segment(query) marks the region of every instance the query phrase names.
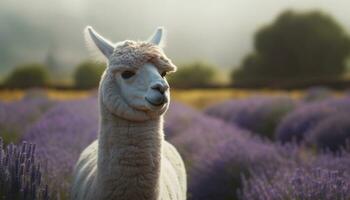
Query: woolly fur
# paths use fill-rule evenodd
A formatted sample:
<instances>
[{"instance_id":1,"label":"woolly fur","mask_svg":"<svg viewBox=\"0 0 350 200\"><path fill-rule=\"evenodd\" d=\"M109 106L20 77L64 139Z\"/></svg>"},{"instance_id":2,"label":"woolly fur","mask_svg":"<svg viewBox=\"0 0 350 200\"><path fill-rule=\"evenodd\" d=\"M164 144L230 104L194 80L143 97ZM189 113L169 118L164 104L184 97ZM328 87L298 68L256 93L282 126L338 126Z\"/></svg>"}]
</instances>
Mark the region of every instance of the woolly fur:
<instances>
[{"instance_id":1,"label":"woolly fur","mask_svg":"<svg viewBox=\"0 0 350 200\"><path fill-rule=\"evenodd\" d=\"M171 72L176 71L176 67L171 61L171 60L166 57L163 51L159 46L150 43L138 41L138 42L128 40L118 44L113 53L111 57L110 66L112 70L116 68L119 69L122 67L140 67L147 62L153 63L157 67L165 69Z\"/></svg>"}]
</instances>

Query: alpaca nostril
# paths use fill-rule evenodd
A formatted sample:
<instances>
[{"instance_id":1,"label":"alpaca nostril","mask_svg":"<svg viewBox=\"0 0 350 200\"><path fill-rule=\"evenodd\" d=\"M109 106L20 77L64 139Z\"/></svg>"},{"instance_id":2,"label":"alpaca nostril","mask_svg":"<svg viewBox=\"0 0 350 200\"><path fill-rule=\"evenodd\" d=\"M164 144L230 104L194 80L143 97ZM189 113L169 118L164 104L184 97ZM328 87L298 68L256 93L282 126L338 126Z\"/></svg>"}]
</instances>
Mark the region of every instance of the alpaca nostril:
<instances>
[{"instance_id":1,"label":"alpaca nostril","mask_svg":"<svg viewBox=\"0 0 350 200\"><path fill-rule=\"evenodd\" d=\"M158 83L158 84L153 85L151 88L152 89L156 90L162 94L164 94L164 93L169 87L167 85L163 85Z\"/></svg>"}]
</instances>

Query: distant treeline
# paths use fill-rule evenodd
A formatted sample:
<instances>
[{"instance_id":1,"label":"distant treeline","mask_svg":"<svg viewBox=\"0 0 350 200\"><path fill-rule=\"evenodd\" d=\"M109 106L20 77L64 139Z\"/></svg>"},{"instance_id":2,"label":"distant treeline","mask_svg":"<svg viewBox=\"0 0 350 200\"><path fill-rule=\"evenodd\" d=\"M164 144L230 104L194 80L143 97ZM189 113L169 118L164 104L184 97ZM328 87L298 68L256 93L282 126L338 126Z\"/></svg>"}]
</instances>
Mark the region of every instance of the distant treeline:
<instances>
[{"instance_id":1,"label":"distant treeline","mask_svg":"<svg viewBox=\"0 0 350 200\"><path fill-rule=\"evenodd\" d=\"M73 76L73 84L65 84L53 82L54 74L50 74L47 67L45 65L36 63L20 65L16 67L14 71L7 76L1 85L1 88L7 88L12 89L16 88L23 89L35 87L43 87L61 89L90 89L98 87L101 75L105 69L105 64L92 61L84 61L76 67ZM212 87L216 85L217 68L210 64L203 62L195 62L189 63L180 66L178 72L170 74L167 77L172 87L184 88L203 87Z\"/></svg>"},{"instance_id":2,"label":"distant treeline","mask_svg":"<svg viewBox=\"0 0 350 200\"><path fill-rule=\"evenodd\" d=\"M56 88L61 89L91 89L97 87L99 83L102 74L105 68L105 64L92 61L84 61L76 67L73 76L73 84L68 85L51 81L55 78L54 74L50 74L47 66L39 63L35 63L25 64L18 66L7 76L1 85L1 88L16 89L24 89L36 87Z\"/></svg>"},{"instance_id":3,"label":"distant treeline","mask_svg":"<svg viewBox=\"0 0 350 200\"><path fill-rule=\"evenodd\" d=\"M252 88L284 88L288 89L309 87L315 85L321 85L339 89L350 87L349 80L343 78L349 64L350 46L350 38L338 22L328 15L319 11L297 12L288 10L280 14L274 22L259 29L254 36L254 51L250 53L244 58L239 66L232 69L230 75L230 82L223 84L222 77L217 66L201 61L196 61L179 65L176 73L166 76L173 88L208 88L229 87ZM74 83L67 86L63 86L59 84L52 84L51 81L54 75L49 76L48 67L40 64L28 64L18 67L7 77L1 87L9 88L48 87L63 88L88 89L97 87L102 73L105 67L101 64L90 61L86 61L77 66L73 76Z\"/></svg>"},{"instance_id":4,"label":"distant treeline","mask_svg":"<svg viewBox=\"0 0 350 200\"><path fill-rule=\"evenodd\" d=\"M243 82L238 81L234 81L224 84L217 79L220 79L218 68L211 64L203 62L193 62L178 66L179 70L175 73L169 74L167 78L172 88L186 89L197 88L213 89L220 88L236 88L253 89L260 88L283 89L299 89L308 88L314 86L324 86L335 89L343 89L350 88L350 79L328 77L312 77L303 79L265 80L247 80ZM23 89L35 87L40 87L57 89L62 90L72 90L90 89L97 88L102 74L105 68L105 64L99 63L92 61L85 61L77 66L73 74L73 82L70 84L64 84L51 81L49 73L44 65L38 64L28 64L17 67L0 85L0 89Z\"/></svg>"}]
</instances>

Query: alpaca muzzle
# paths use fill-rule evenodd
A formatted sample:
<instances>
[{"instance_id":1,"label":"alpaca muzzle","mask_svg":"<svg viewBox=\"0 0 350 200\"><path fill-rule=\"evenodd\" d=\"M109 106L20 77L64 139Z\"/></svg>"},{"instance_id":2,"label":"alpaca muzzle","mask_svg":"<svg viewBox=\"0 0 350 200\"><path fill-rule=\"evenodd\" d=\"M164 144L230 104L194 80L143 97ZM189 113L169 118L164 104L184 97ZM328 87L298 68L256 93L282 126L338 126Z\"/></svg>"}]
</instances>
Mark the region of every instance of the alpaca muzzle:
<instances>
[{"instance_id":1,"label":"alpaca muzzle","mask_svg":"<svg viewBox=\"0 0 350 200\"><path fill-rule=\"evenodd\" d=\"M156 83L151 86L147 96L145 98L147 102L154 106L161 106L168 102L168 98L166 92L168 91L169 87L169 85L163 81L157 81Z\"/></svg>"},{"instance_id":2,"label":"alpaca muzzle","mask_svg":"<svg viewBox=\"0 0 350 200\"><path fill-rule=\"evenodd\" d=\"M155 106L161 106L168 102L168 98L163 94L161 94L151 97L145 97L146 101L152 105Z\"/></svg>"}]
</instances>

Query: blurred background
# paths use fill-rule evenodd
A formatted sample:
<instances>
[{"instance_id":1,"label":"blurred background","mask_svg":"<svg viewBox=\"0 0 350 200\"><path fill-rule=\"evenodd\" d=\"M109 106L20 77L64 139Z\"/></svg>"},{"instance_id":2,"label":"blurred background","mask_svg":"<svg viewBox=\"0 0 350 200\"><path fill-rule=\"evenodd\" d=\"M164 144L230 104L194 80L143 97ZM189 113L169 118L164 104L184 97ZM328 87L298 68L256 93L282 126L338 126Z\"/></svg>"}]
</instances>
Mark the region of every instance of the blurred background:
<instances>
[{"instance_id":1,"label":"blurred background","mask_svg":"<svg viewBox=\"0 0 350 200\"><path fill-rule=\"evenodd\" d=\"M91 25L101 33L115 42L127 39L146 39L158 25L164 26L168 31L166 52L180 68L181 73L174 77L173 86L182 87L227 87L232 85L242 87L276 87L285 88L302 87L319 84L345 88L349 66L349 45L350 18L347 9L350 3L344 0L335 2L327 1L285 1L271 0L262 2L253 0L243 1L201 1L197 0L185 1L158 0L152 1L122 1L72 0L51 1L41 0L20 2L8 0L2 0L0 4L1 33L0 38L0 70L2 83L6 86L6 80L15 69L35 64L48 73L46 85L54 87L66 86L74 87L74 73L80 64L91 58L86 50L82 31L86 25ZM187 83L186 74L193 74L191 70L200 70L199 77L192 77L191 82Z\"/></svg>"},{"instance_id":2,"label":"blurred background","mask_svg":"<svg viewBox=\"0 0 350 200\"><path fill-rule=\"evenodd\" d=\"M37 199L68 199L72 170L81 151L96 138L98 127L98 115L96 93L100 78L105 68L105 63L96 62L86 48L83 33L84 26L90 25L104 36L115 42L126 40L146 40L158 26L164 26L168 32L165 53L178 67L178 71L167 78L172 88L172 103L165 117L165 138L176 146L185 161L189 185L188 199L233 199L250 200L279 199L325 200L350 199L350 155L349 150L350 128L350 1L308 0L283 1L277 0L186 0L103 0L34 0L0 0L0 139L0 194L6 199L20 199L28 193ZM32 178L33 173L43 175ZM36 144L31 146L23 141Z\"/></svg>"}]
</instances>

